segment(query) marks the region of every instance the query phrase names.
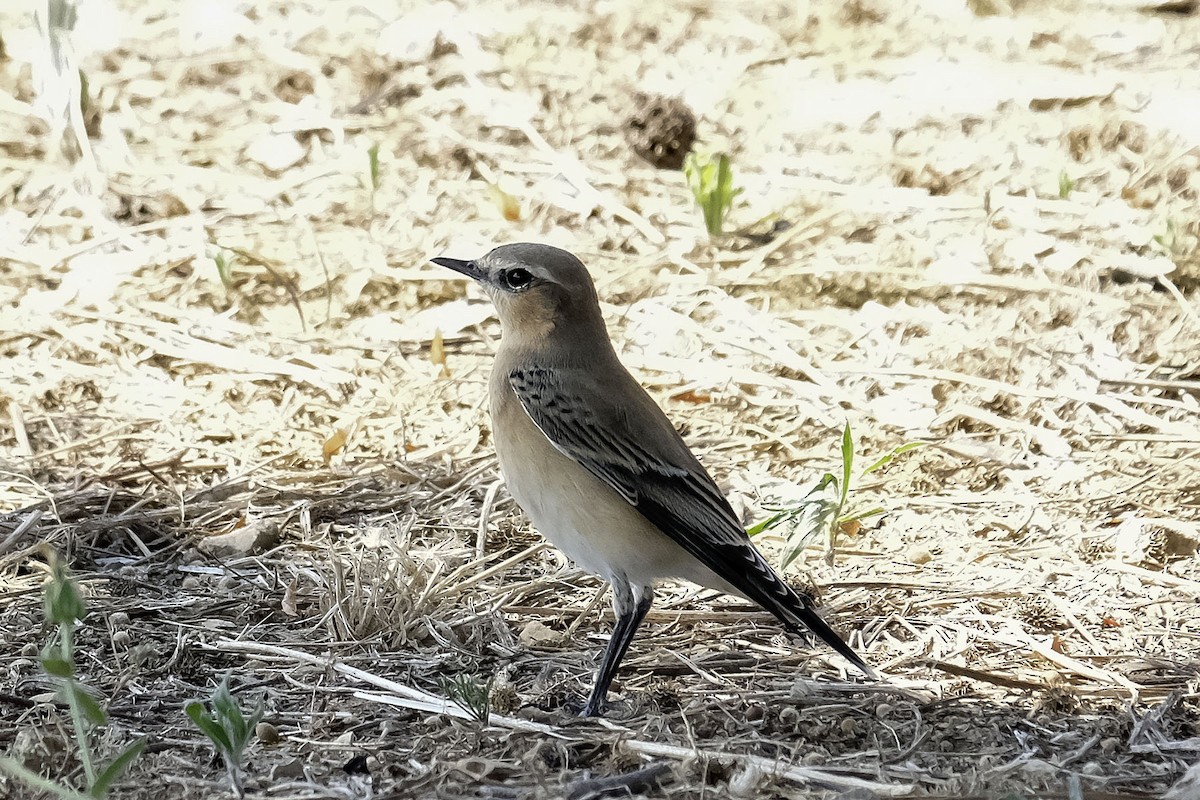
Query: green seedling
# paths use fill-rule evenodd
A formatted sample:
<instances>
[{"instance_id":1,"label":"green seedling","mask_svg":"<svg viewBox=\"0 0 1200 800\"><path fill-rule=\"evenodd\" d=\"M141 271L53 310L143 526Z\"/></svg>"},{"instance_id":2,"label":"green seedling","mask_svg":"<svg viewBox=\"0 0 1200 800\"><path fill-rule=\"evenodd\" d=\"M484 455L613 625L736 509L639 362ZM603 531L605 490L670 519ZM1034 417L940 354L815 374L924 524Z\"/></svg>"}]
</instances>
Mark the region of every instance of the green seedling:
<instances>
[{"instance_id":1,"label":"green seedling","mask_svg":"<svg viewBox=\"0 0 1200 800\"><path fill-rule=\"evenodd\" d=\"M244 797L243 771L245 751L255 735L255 730L265 713L264 701L261 697L254 709L247 715L230 692L228 673L213 693L208 702L209 708L199 701L189 702L185 707L185 713L210 740L223 761L234 792L240 798Z\"/></svg>"},{"instance_id":2,"label":"green seedling","mask_svg":"<svg viewBox=\"0 0 1200 800\"><path fill-rule=\"evenodd\" d=\"M1173 258L1179 255L1183 249L1182 242L1177 225L1174 219L1168 219L1166 222L1166 227L1164 232L1153 236L1153 240L1162 250L1167 255Z\"/></svg>"},{"instance_id":3,"label":"green seedling","mask_svg":"<svg viewBox=\"0 0 1200 800\"><path fill-rule=\"evenodd\" d=\"M690 152L684 162L683 168L688 185L703 214L706 228L710 236L718 236L722 233L725 219L737 195L741 193L742 189L734 187L734 178L730 158L723 152L704 157Z\"/></svg>"},{"instance_id":4,"label":"green seedling","mask_svg":"<svg viewBox=\"0 0 1200 800\"><path fill-rule=\"evenodd\" d=\"M218 275L224 287L227 292L232 291L233 287L233 279L232 272L233 262L226 254L224 250L220 250L213 258L214 263L216 267Z\"/></svg>"},{"instance_id":5,"label":"green seedling","mask_svg":"<svg viewBox=\"0 0 1200 800\"><path fill-rule=\"evenodd\" d=\"M750 537L782 526L786 531L785 538L788 548L781 563L781 569L785 569L795 560L814 537L824 533L827 541L826 562L832 562L836 538L839 532L856 530L865 519L883 514L885 510L879 506L852 506L850 502L855 456L851 427L848 422L843 429L841 448L841 474L825 473L798 502L766 507L775 514L747 530ZM898 446L873 462L859 473L859 480L886 466L899 456L926 443L910 442Z\"/></svg>"},{"instance_id":6,"label":"green seedling","mask_svg":"<svg viewBox=\"0 0 1200 800\"><path fill-rule=\"evenodd\" d=\"M32 787L60 798L99 800L107 797L114 783L145 749L146 741L139 740L123 750L109 763L101 764L92 744L93 730L107 725L107 715L95 697L78 678L74 658L74 629L86 613L86 607L77 585L62 561L52 554L50 561L51 577L44 591L44 609L47 622L57 627L57 636L43 648L40 658L42 668L58 686L58 694L68 708L80 762L83 768L85 786L83 791L45 777L28 769L16 759L9 757L0 758L0 771L5 771Z\"/></svg>"},{"instance_id":7,"label":"green seedling","mask_svg":"<svg viewBox=\"0 0 1200 800\"><path fill-rule=\"evenodd\" d=\"M1068 199L1075 186L1074 180L1063 169L1059 176L1059 195L1061 199Z\"/></svg>"},{"instance_id":8,"label":"green seedling","mask_svg":"<svg viewBox=\"0 0 1200 800\"><path fill-rule=\"evenodd\" d=\"M469 675L459 675L453 678L442 680L441 685L444 694L469 714L471 718L481 723L486 723L489 717L491 706L491 690L493 681L490 677L486 682L481 683Z\"/></svg>"}]
</instances>

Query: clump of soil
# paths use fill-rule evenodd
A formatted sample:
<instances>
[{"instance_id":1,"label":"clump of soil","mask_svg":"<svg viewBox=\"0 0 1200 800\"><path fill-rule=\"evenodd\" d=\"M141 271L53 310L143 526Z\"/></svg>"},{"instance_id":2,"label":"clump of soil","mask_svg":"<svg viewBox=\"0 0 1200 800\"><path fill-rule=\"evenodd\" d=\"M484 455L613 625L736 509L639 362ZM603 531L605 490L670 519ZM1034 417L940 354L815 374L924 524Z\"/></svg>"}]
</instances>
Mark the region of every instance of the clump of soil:
<instances>
[{"instance_id":1,"label":"clump of soil","mask_svg":"<svg viewBox=\"0 0 1200 800\"><path fill-rule=\"evenodd\" d=\"M626 141L639 156L658 169L680 169L696 138L696 118L691 109L681 99L640 93L634 96L637 108L624 124Z\"/></svg>"}]
</instances>

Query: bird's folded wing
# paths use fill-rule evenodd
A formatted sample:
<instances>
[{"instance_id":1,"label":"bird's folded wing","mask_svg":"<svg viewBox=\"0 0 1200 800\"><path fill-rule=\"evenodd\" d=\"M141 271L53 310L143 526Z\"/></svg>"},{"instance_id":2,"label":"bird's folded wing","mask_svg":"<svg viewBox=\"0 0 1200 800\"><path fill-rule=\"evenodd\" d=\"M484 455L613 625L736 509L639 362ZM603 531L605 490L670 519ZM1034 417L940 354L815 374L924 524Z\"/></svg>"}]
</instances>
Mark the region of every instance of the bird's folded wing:
<instances>
[{"instance_id":1,"label":"bird's folded wing","mask_svg":"<svg viewBox=\"0 0 1200 800\"><path fill-rule=\"evenodd\" d=\"M526 412L552 445L607 484L693 555L706 563L720 546L749 547L749 540L736 515L717 486L682 441L666 417L637 387L637 400L649 403L638 408L619 408L611 399L613 393L583 385L590 377L577 371L530 367L511 371L509 381Z\"/></svg>"}]
</instances>

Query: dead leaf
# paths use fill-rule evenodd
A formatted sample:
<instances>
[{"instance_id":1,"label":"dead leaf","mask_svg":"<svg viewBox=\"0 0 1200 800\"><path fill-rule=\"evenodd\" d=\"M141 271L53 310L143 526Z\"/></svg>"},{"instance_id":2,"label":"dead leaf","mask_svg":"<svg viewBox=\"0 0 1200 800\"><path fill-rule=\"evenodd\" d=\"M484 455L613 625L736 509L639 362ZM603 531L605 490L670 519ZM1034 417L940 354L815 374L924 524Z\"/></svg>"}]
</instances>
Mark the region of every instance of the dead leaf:
<instances>
[{"instance_id":1,"label":"dead leaf","mask_svg":"<svg viewBox=\"0 0 1200 800\"><path fill-rule=\"evenodd\" d=\"M855 536L859 534L863 526L860 520L855 519L842 522L839 525L841 532L849 536Z\"/></svg>"},{"instance_id":2,"label":"dead leaf","mask_svg":"<svg viewBox=\"0 0 1200 800\"><path fill-rule=\"evenodd\" d=\"M560 632L554 630L537 620L530 620L522 630L518 636L520 643L526 646L557 646L563 641L564 635Z\"/></svg>"},{"instance_id":3,"label":"dead leaf","mask_svg":"<svg viewBox=\"0 0 1200 800\"><path fill-rule=\"evenodd\" d=\"M322 449L324 465L328 466L333 456L341 452L348 439L348 431L344 428L337 428L333 434L324 442Z\"/></svg>"},{"instance_id":4,"label":"dead leaf","mask_svg":"<svg viewBox=\"0 0 1200 800\"><path fill-rule=\"evenodd\" d=\"M671 395L671 398L694 404L702 404L711 402L711 395L696 392L692 390L686 390L677 394Z\"/></svg>"},{"instance_id":5,"label":"dead leaf","mask_svg":"<svg viewBox=\"0 0 1200 800\"><path fill-rule=\"evenodd\" d=\"M489 183L488 185L490 198L502 215L505 220L511 222L519 221L521 217L521 210L519 201L514 197L503 190L497 185Z\"/></svg>"},{"instance_id":6,"label":"dead leaf","mask_svg":"<svg viewBox=\"0 0 1200 800\"><path fill-rule=\"evenodd\" d=\"M298 577L294 577L285 589L281 604L281 609L286 616L293 618L298 617L297 599L299 584Z\"/></svg>"},{"instance_id":7,"label":"dead leaf","mask_svg":"<svg viewBox=\"0 0 1200 800\"><path fill-rule=\"evenodd\" d=\"M430 359L431 363L440 367L440 373L441 377L446 378L450 377L450 372L447 364L443 338L440 329L436 329L430 344Z\"/></svg>"},{"instance_id":8,"label":"dead leaf","mask_svg":"<svg viewBox=\"0 0 1200 800\"><path fill-rule=\"evenodd\" d=\"M197 548L208 555L224 558L235 558L263 552L272 548L278 543L281 534L280 525L274 520L261 519L249 521L246 525L240 525L227 533L205 537L198 541Z\"/></svg>"}]
</instances>

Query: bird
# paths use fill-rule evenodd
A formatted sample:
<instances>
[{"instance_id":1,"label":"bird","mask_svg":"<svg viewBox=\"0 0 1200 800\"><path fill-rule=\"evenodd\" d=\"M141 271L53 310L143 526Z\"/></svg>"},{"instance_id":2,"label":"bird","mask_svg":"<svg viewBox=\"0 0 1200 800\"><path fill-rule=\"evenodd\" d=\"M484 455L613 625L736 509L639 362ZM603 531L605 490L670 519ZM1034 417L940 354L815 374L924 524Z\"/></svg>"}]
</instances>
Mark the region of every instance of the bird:
<instances>
[{"instance_id":1,"label":"bird","mask_svg":"<svg viewBox=\"0 0 1200 800\"><path fill-rule=\"evenodd\" d=\"M580 716L601 716L606 708L609 688L631 642L653 603L655 586L662 580L683 580L751 600L776 617L787 631L799 634L806 628L871 679L877 675L816 612L810 599L793 590L752 544L734 509L663 411L622 364L609 337L593 280L584 264L572 253L541 243L504 244L471 261L437 256L430 261L475 280L495 305L502 331L489 380L489 402L494 444L508 491L539 532L577 564L610 584L615 625Z\"/></svg>"}]
</instances>

